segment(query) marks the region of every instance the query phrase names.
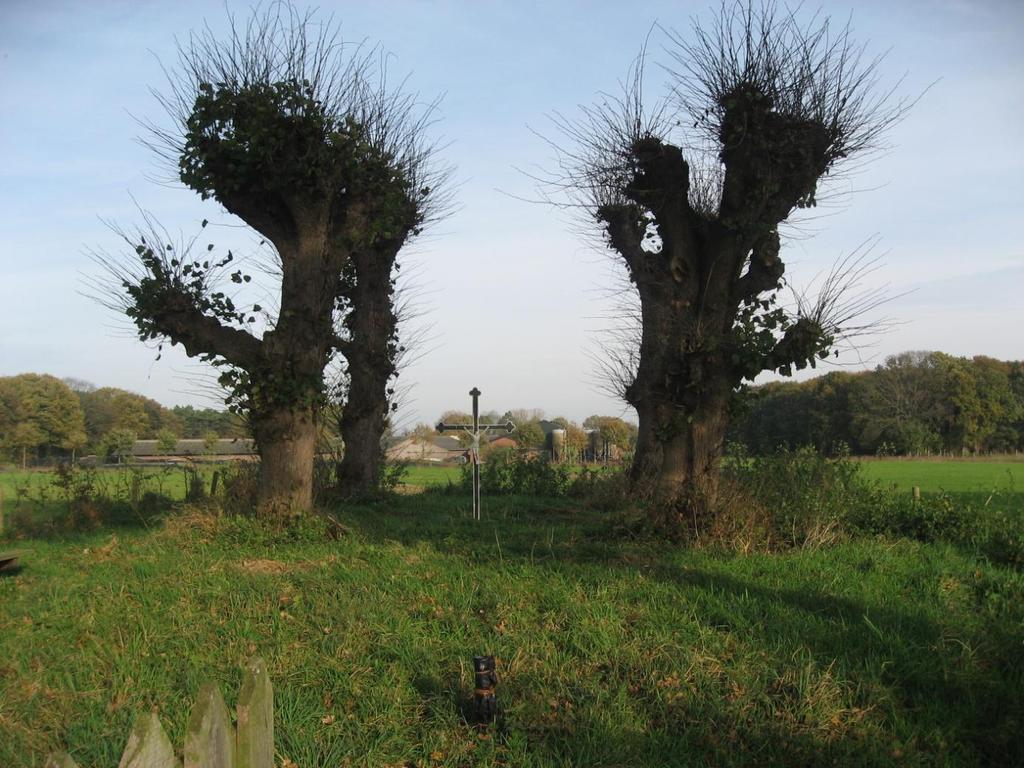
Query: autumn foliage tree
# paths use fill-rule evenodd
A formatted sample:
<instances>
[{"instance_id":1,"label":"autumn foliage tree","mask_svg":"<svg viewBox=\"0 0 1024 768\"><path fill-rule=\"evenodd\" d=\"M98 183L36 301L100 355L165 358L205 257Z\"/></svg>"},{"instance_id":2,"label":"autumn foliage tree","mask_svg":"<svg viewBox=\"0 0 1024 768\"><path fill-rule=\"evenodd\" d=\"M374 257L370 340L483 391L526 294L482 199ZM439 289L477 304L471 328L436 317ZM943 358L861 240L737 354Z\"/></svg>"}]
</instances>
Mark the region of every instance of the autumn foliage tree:
<instances>
[{"instance_id":1,"label":"autumn foliage tree","mask_svg":"<svg viewBox=\"0 0 1024 768\"><path fill-rule=\"evenodd\" d=\"M760 4L725 3L708 24L696 24L690 37L668 33L670 97L653 109L643 102L642 57L621 98L607 97L575 119L556 119L565 137L559 147L559 166L548 182L584 211L625 266L639 301L639 336L620 382L622 395L639 413L639 430L631 477L638 489L650 494L671 525L698 522L716 506L720 458L735 388L765 370L787 374L826 356L842 337L858 331L858 317L876 305L879 297L858 287L866 264L856 256L841 263L827 277L820 297L802 302L796 314L784 309L777 298L786 271L780 227L795 209L814 206L820 182L852 159L876 149L883 133L907 108L877 84L877 60L866 59L845 28L834 29L827 18L815 17L806 23L769 0Z\"/></svg>"},{"instance_id":2,"label":"autumn foliage tree","mask_svg":"<svg viewBox=\"0 0 1024 768\"><path fill-rule=\"evenodd\" d=\"M29 456L50 455L72 455L87 443L83 412L75 395L66 384L52 376L41 374L22 374L10 377L0 377L0 456L6 453L26 467Z\"/></svg>"},{"instance_id":3,"label":"autumn foliage tree","mask_svg":"<svg viewBox=\"0 0 1024 768\"><path fill-rule=\"evenodd\" d=\"M240 286L249 279L227 255L205 251L197 241L175 244L151 221L125 237L133 249L130 259L103 259L121 290L118 306L133 320L141 339L181 344L187 354L218 365L232 405L247 415L261 457L258 510L267 515L297 514L310 509L318 414L325 395L324 369L333 356L350 354L353 340L337 334L335 320L344 290L343 276L357 254L380 251L384 244L402 243L422 227L434 193L416 166L425 159L420 134L426 123L416 114L417 102L389 88L384 71L374 63L379 52L342 44L334 24L319 24L283 2L255 12L245 24L234 20L227 38L218 40L209 29L195 34L179 47L179 65L170 72L170 90L160 98L171 118L171 128L151 127L150 145L175 168L178 179L205 199L212 198L263 236L276 252L279 287L277 312L261 336L249 330L261 308L235 300L224 285Z\"/></svg>"}]
</instances>

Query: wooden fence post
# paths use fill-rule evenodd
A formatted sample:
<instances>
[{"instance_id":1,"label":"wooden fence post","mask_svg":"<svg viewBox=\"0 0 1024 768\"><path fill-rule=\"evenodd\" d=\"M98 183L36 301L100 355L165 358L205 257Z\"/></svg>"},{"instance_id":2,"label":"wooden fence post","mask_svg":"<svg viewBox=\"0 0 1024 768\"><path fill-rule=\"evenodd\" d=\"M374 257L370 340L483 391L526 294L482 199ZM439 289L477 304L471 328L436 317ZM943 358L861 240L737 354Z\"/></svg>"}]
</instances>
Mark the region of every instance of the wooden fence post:
<instances>
[{"instance_id":1,"label":"wooden fence post","mask_svg":"<svg viewBox=\"0 0 1024 768\"><path fill-rule=\"evenodd\" d=\"M139 717L136 721L121 759L117 768L178 768L171 743L163 729L155 712L150 712Z\"/></svg>"},{"instance_id":2,"label":"wooden fence post","mask_svg":"<svg viewBox=\"0 0 1024 768\"><path fill-rule=\"evenodd\" d=\"M235 768L235 732L231 722L230 715L218 686L212 683L206 683L200 690L187 727L184 748L184 768Z\"/></svg>"},{"instance_id":3,"label":"wooden fence post","mask_svg":"<svg viewBox=\"0 0 1024 768\"><path fill-rule=\"evenodd\" d=\"M921 488L918 486L913 486L912 491L912 495L914 502L920 502L921 498Z\"/></svg>"},{"instance_id":4,"label":"wooden fence post","mask_svg":"<svg viewBox=\"0 0 1024 768\"><path fill-rule=\"evenodd\" d=\"M266 666L262 659L256 658L246 663L237 709L237 730L232 726L230 716L219 687L213 683L205 683L199 692L187 725L184 747L184 768L274 768L273 711L273 691ZM176 759L173 748L155 712L138 717L117 768L182 768L182 764ZM50 754L43 768L79 768L74 760L65 752Z\"/></svg>"},{"instance_id":5,"label":"wooden fence post","mask_svg":"<svg viewBox=\"0 0 1024 768\"><path fill-rule=\"evenodd\" d=\"M265 664L261 658L254 658L246 666L237 708L236 768L274 768L273 707L273 699L272 688Z\"/></svg>"}]
</instances>

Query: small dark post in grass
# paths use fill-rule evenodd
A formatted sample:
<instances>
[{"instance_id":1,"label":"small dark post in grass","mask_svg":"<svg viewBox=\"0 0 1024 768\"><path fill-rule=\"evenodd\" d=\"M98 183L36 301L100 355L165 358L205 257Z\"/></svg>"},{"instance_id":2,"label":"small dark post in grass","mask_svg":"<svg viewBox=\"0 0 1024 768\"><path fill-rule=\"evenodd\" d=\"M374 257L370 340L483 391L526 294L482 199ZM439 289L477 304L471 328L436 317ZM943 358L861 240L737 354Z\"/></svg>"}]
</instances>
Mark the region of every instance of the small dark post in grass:
<instances>
[{"instance_id":1,"label":"small dark post in grass","mask_svg":"<svg viewBox=\"0 0 1024 768\"><path fill-rule=\"evenodd\" d=\"M219 480L220 480L220 474L219 470L215 470L212 477L211 484L211 488L210 495L215 496L217 492Z\"/></svg>"},{"instance_id":2,"label":"small dark post in grass","mask_svg":"<svg viewBox=\"0 0 1024 768\"><path fill-rule=\"evenodd\" d=\"M480 726L486 726L494 721L496 714L496 693L495 688L497 680L495 656L474 656L475 685L474 696L476 722Z\"/></svg>"}]
</instances>

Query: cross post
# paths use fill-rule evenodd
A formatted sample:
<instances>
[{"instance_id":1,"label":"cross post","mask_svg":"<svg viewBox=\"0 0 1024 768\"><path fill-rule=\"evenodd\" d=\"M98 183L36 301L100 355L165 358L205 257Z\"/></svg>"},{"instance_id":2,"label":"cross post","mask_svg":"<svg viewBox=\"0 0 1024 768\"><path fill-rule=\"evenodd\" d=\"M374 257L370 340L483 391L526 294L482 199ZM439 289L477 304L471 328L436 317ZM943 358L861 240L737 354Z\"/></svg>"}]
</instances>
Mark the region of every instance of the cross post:
<instances>
[{"instance_id":1,"label":"cross post","mask_svg":"<svg viewBox=\"0 0 1024 768\"><path fill-rule=\"evenodd\" d=\"M472 398L472 424L446 424L442 422L436 426L437 431L441 433L460 430L465 431L471 438L471 446L469 459L472 463L473 519L479 521L481 517L480 437L491 430L503 430L509 433L515 430L515 426L510 420L504 424L479 424L479 397L482 393L475 386L469 393Z\"/></svg>"}]
</instances>

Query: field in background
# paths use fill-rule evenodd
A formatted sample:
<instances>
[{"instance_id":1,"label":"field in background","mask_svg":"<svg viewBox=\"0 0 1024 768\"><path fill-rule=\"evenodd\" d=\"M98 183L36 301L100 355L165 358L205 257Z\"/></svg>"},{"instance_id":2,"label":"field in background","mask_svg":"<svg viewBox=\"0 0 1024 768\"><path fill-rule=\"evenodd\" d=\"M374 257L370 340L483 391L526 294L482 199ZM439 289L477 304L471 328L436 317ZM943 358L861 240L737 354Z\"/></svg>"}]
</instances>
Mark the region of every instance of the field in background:
<instances>
[{"instance_id":1,"label":"field in background","mask_svg":"<svg viewBox=\"0 0 1024 768\"><path fill-rule=\"evenodd\" d=\"M902 489L908 490L915 485L921 487L923 492L971 492L998 491L1024 493L1024 461L953 460L872 459L858 462L866 478L877 481L887 487L894 483ZM459 466L425 466L413 465L408 467L405 482L412 486L445 485L449 480L456 484L461 476Z\"/></svg>"},{"instance_id":2,"label":"field in background","mask_svg":"<svg viewBox=\"0 0 1024 768\"><path fill-rule=\"evenodd\" d=\"M895 484L904 491L916 485L924 492L979 493L996 491L1024 496L1024 461L994 460L962 460L866 459L858 462L864 475L886 487ZM459 484L462 474L459 465L408 465L401 481L412 492L431 486L443 486L449 483ZM52 471L0 471L0 483L6 501L11 502L16 496L18 488L47 486L53 481ZM184 472L179 468L166 469L142 468L150 485L158 485L176 500L184 498L185 487ZM99 477L112 477L121 473L115 470L99 470ZM214 468L205 467L200 470L208 478Z\"/></svg>"},{"instance_id":3,"label":"field in background","mask_svg":"<svg viewBox=\"0 0 1024 768\"><path fill-rule=\"evenodd\" d=\"M440 465L436 466L426 465L409 465L403 476L403 483L414 488L420 488L433 485L446 485L449 481L454 484L460 483L461 477L461 468L457 465Z\"/></svg>"},{"instance_id":4,"label":"field in background","mask_svg":"<svg viewBox=\"0 0 1024 768\"><path fill-rule=\"evenodd\" d=\"M902 489L908 490L913 486L919 486L923 492L987 492L996 491L1024 493L1024 462L990 460L928 460L873 459L861 461L860 465L865 476L887 486L894 483Z\"/></svg>"}]
</instances>

